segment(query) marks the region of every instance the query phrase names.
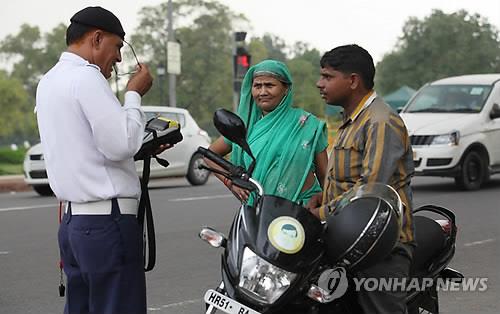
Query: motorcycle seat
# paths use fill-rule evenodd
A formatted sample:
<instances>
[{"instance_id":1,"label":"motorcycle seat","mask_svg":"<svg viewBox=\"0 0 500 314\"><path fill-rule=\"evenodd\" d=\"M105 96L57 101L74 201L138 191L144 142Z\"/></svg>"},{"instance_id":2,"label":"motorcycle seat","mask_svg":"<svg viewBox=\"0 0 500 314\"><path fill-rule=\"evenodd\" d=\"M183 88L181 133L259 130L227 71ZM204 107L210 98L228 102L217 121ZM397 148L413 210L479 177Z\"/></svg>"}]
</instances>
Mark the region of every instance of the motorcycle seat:
<instances>
[{"instance_id":1,"label":"motorcycle seat","mask_svg":"<svg viewBox=\"0 0 500 314\"><path fill-rule=\"evenodd\" d=\"M441 253L445 247L446 243L446 236L441 226L433 219L423 216L414 216L415 238L417 246L414 252L412 265L411 266L411 271L412 277L419 277L424 275L427 273L427 269L435 257Z\"/></svg>"}]
</instances>

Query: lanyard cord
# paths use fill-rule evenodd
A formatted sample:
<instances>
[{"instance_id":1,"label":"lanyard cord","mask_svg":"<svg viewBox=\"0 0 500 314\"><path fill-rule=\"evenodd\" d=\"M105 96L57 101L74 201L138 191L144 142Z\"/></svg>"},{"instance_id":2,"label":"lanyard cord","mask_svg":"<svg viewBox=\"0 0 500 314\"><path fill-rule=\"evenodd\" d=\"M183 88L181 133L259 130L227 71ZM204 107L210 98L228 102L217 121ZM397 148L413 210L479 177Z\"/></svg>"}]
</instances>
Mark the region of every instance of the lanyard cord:
<instances>
[{"instance_id":1,"label":"lanyard cord","mask_svg":"<svg viewBox=\"0 0 500 314\"><path fill-rule=\"evenodd\" d=\"M61 200L59 203L59 210L58 221L60 225L62 221L62 211L63 203Z\"/></svg>"},{"instance_id":2,"label":"lanyard cord","mask_svg":"<svg viewBox=\"0 0 500 314\"><path fill-rule=\"evenodd\" d=\"M58 288L60 297L64 297L65 295L65 288L63 274L63 261L61 255L60 257L59 264L60 280L60 284ZM62 221L63 209L63 203L61 200L59 203L58 220L60 225Z\"/></svg>"}]
</instances>

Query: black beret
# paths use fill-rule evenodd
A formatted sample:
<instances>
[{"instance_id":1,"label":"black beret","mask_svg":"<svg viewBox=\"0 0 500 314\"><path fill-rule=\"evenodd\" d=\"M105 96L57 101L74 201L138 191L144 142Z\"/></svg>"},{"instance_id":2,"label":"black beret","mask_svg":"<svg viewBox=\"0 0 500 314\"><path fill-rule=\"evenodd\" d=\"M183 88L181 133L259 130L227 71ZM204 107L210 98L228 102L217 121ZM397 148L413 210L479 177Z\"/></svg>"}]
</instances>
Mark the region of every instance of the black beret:
<instances>
[{"instance_id":1,"label":"black beret","mask_svg":"<svg viewBox=\"0 0 500 314\"><path fill-rule=\"evenodd\" d=\"M86 26L93 27L104 30L104 31L115 34L124 39L125 33L121 24L118 18L111 12L99 6L93 7L88 7L81 10L75 14L70 20L73 23L81 24Z\"/></svg>"}]
</instances>

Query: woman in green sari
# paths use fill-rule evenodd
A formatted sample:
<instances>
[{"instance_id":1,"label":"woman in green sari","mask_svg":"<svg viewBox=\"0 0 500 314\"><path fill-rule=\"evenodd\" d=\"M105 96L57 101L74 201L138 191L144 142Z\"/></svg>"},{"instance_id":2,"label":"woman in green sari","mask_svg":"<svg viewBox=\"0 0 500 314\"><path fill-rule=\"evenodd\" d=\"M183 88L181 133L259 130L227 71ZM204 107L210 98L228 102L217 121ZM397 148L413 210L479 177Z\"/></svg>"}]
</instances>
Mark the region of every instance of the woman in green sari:
<instances>
[{"instance_id":1,"label":"woman in green sari","mask_svg":"<svg viewBox=\"0 0 500 314\"><path fill-rule=\"evenodd\" d=\"M304 205L315 194L321 191L321 187L325 177L327 162L327 137L325 123L302 109L292 107L293 89L292 79L288 69L284 63L273 60L265 60L249 69L242 83L241 94L238 110L238 114L245 123L248 131L247 140L257 161L252 177L261 183L266 194L279 196ZM216 153L223 156L231 152L231 163L247 168L251 162L251 158L237 145L220 136L209 148ZM248 191L232 185L230 181L221 176L217 176L240 200L252 202ZM217 167L214 163L206 160L210 166Z\"/></svg>"}]
</instances>

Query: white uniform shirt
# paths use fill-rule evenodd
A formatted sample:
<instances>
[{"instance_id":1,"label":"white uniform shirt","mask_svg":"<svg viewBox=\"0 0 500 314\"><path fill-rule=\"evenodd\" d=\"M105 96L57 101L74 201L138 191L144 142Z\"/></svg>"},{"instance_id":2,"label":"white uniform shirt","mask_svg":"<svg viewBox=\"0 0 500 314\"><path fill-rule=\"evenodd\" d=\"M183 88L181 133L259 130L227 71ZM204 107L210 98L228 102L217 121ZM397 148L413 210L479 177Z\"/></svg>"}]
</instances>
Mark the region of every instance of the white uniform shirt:
<instances>
[{"instance_id":1,"label":"white uniform shirt","mask_svg":"<svg viewBox=\"0 0 500 314\"><path fill-rule=\"evenodd\" d=\"M49 182L51 187L58 199L78 203L110 199L116 197L140 198L140 185L133 158L141 145L144 133L145 116L140 108L141 98L138 93L130 91L125 94L125 102L123 107L113 93L107 81L100 71L99 67L88 62L76 54L64 52L55 66L43 76L37 88L36 108L39 130Z\"/></svg>"}]
</instances>

